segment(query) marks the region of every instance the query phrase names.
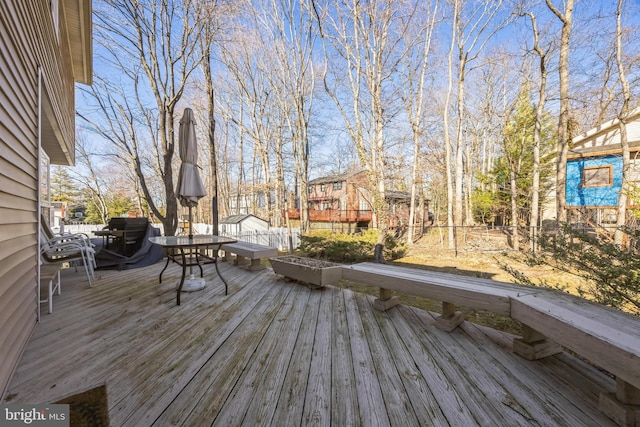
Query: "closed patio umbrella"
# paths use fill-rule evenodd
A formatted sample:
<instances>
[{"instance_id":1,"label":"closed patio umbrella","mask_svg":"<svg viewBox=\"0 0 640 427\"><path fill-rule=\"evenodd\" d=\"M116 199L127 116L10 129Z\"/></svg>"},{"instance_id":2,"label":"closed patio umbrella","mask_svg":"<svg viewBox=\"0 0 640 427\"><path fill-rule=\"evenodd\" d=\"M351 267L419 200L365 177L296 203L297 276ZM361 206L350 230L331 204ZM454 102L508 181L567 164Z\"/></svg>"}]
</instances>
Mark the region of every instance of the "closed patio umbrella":
<instances>
[{"instance_id":1,"label":"closed patio umbrella","mask_svg":"<svg viewBox=\"0 0 640 427\"><path fill-rule=\"evenodd\" d=\"M200 176L197 164L197 141L195 127L195 123L193 111L189 108L185 108L183 116L180 121L179 134L179 151L181 162L176 191L176 195L179 201L182 206L188 207L189 227L189 239L193 239L192 218L192 208L198 204L199 199L206 195L206 192ZM205 283L203 279L196 279L191 269L189 279L185 280L182 291L194 291L199 290L205 287Z\"/></svg>"},{"instance_id":2,"label":"closed patio umbrella","mask_svg":"<svg viewBox=\"0 0 640 427\"><path fill-rule=\"evenodd\" d=\"M198 204L199 199L206 195L206 192L200 176L197 164L197 143L193 111L189 108L185 108L183 116L180 121L179 136L179 152L182 163L180 169L176 191L177 197L181 205L189 208L189 237L193 238L192 221L192 208Z\"/></svg>"}]
</instances>

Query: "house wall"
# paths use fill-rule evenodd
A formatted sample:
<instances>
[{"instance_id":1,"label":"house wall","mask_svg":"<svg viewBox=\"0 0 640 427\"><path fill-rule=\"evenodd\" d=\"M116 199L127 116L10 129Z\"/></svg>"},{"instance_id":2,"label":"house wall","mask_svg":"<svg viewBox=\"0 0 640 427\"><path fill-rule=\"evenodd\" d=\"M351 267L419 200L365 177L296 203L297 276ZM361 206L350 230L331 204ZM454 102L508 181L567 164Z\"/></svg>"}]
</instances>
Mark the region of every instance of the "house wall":
<instances>
[{"instance_id":1,"label":"house wall","mask_svg":"<svg viewBox=\"0 0 640 427\"><path fill-rule=\"evenodd\" d=\"M340 205L339 200L344 197L345 197L347 189L346 190L347 185L344 181L340 181L341 185L341 189L334 189L332 182L314 184L310 187L311 191L309 194L309 201L313 209L322 209L325 203L330 204L324 208L328 209L340 209Z\"/></svg>"},{"instance_id":2,"label":"house wall","mask_svg":"<svg viewBox=\"0 0 640 427\"><path fill-rule=\"evenodd\" d=\"M0 392L4 393L13 370L36 323L36 296L38 253L38 133L39 113L38 102L39 66L43 71L42 143L51 157L52 163L69 164L73 162L74 132L74 83L67 40L62 37L59 43L55 34L49 0L2 0L0 4ZM59 9L60 36L66 34L62 4Z\"/></svg>"},{"instance_id":3,"label":"house wall","mask_svg":"<svg viewBox=\"0 0 640 427\"><path fill-rule=\"evenodd\" d=\"M369 189L369 182L366 173L362 172L351 177L348 184L349 189L348 192L348 196L347 209L352 210L361 210L361 200L365 201L367 202L362 204L368 204L368 210L372 210L371 203L371 195Z\"/></svg>"},{"instance_id":4,"label":"house wall","mask_svg":"<svg viewBox=\"0 0 640 427\"><path fill-rule=\"evenodd\" d=\"M322 209L324 203L326 209L332 209L352 211L360 210L360 200L363 198L369 201L368 190L363 190L369 187L368 179L364 171L344 178L343 177L334 181L328 180L323 180L310 183L311 187L311 191L309 195L310 209ZM342 184L340 189L333 189L333 182L339 182Z\"/></svg>"},{"instance_id":5,"label":"house wall","mask_svg":"<svg viewBox=\"0 0 640 427\"><path fill-rule=\"evenodd\" d=\"M264 231L269 229L269 223L257 217L249 216L245 220L241 221L240 225L241 227L241 231Z\"/></svg>"},{"instance_id":6,"label":"house wall","mask_svg":"<svg viewBox=\"0 0 640 427\"><path fill-rule=\"evenodd\" d=\"M592 148L601 147L613 146L621 143L619 127L617 124L613 126L603 126L602 131L598 131L599 127L587 133L588 135L586 138L578 137L578 141L573 145L572 150L578 151ZM627 124L627 139L629 143L636 141L640 141L640 122L636 117L636 121L633 121Z\"/></svg>"}]
</instances>

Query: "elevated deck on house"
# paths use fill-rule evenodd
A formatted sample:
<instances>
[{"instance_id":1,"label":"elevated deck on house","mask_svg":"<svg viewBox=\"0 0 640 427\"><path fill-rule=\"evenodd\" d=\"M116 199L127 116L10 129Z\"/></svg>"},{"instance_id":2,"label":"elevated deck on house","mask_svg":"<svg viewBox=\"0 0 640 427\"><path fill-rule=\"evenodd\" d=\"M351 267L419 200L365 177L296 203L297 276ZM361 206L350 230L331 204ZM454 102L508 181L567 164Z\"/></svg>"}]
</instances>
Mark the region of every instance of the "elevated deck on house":
<instances>
[{"instance_id":1,"label":"elevated deck on house","mask_svg":"<svg viewBox=\"0 0 640 427\"><path fill-rule=\"evenodd\" d=\"M616 389L612 378L565 353L537 361L527 361L511 352L512 336L466 322L450 334L434 327L434 315L408 306L396 306L383 313L373 309L373 298L330 286L316 290L280 279L269 269L254 273L222 263L220 268L230 284L228 297L211 264L205 266L205 276L210 279L204 291L184 294L181 307L175 305L175 287L181 272L174 264L165 272L162 286L157 282L162 263L142 269L100 272L101 278L89 289L82 275L66 269L62 276L62 295L55 297L55 313L42 315L4 399L22 403L48 402L102 382L107 382L111 426L184 425L466 425L613 425L598 409L598 393Z\"/></svg>"}]
</instances>

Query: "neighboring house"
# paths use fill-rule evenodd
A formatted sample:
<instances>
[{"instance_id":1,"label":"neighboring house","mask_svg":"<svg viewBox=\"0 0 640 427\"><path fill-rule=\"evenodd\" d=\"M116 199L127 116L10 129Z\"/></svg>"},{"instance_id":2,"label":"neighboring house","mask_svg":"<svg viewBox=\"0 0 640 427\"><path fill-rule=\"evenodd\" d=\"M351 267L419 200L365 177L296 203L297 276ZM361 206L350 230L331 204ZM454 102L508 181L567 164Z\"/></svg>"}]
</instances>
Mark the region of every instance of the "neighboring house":
<instances>
[{"instance_id":1,"label":"neighboring house","mask_svg":"<svg viewBox=\"0 0 640 427\"><path fill-rule=\"evenodd\" d=\"M59 230L61 222L68 220L67 215L68 209L67 202L51 202L50 207L50 215L49 213L50 223L51 227L56 230Z\"/></svg>"},{"instance_id":2,"label":"neighboring house","mask_svg":"<svg viewBox=\"0 0 640 427\"><path fill-rule=\"evenodd\" d=\"M573 139L567 158L566 201L569 222L591 223L600 225L615 224L616 220L616 211L622 183L622 164L619 121L615 119L596 127ZM629 121L627 125L627 139L629 144L631 161L629 179L631 183L640 184L640 109L636 109L629 116ZM635 202L630 197L628 205L631 209L637 206Z\"/></svg>"},{"instance_id":3,"label":"neighboring house","mask_svg":"<svg viewBox=\"0 0 640 427\"><path fill-rule=\"evenodd\" d=\"M315 179L309 182L309 217L311 228L320 229L329 229L350 232L355 231L359 228L365 228L373 226L372 198L368 179L364 170L328 176ZM410 200L410 196L407 192L387 191L385 196L389 207L389 227L395 227L408 226ZM287 212L289 219L300 219L299 208L290 206Z\"/></svg>"},{"instance_id":4,"label":"neighboring house","mask_svg":"<svg viewBox=\"0 0 640 427\"><path fill-rule=\"evenodd\" d=\"M12 373L36 323L36 292L39 281L39 229L40 211L50 218L48 164L73 165L75 160L75 82L90 84L92 73L91 14L92 0L1 0L0 5L0 126L0 275L0 392L4 394Z\"/></svg>"},{"instance_id":5,"label":"neighboring house","mask_svg":"<svg viewBox=\"0 0 640 427\"><path fill-rule=\"evenodd\" d=\"M241 214L239 215L232 215L223 219L219 223L219 230L222 235L237 235L241 233L254 232L263 232L269 230L269 222L251 214Z\"/></svg>"}]
</instances>

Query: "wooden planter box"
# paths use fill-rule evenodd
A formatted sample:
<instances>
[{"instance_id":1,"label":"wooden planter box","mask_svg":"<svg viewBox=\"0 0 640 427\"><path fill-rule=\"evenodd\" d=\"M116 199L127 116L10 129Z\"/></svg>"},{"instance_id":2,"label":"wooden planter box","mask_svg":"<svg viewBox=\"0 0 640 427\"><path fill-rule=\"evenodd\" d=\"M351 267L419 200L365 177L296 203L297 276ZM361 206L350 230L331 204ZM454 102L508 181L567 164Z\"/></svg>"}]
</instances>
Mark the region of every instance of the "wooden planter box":
<instances>
[{"instance_id":1,"label":"wooden planter box","mask_svg":"<svg viewBox=\"0 0 640 427\"><path fill-rule=\"evenodd\" d=\"M275 273L297 281L320 287L338 282L342 277L342 267L340 264L308 258L295 256L285 256L269 259Z\"/></svg>"}]
</instances>

